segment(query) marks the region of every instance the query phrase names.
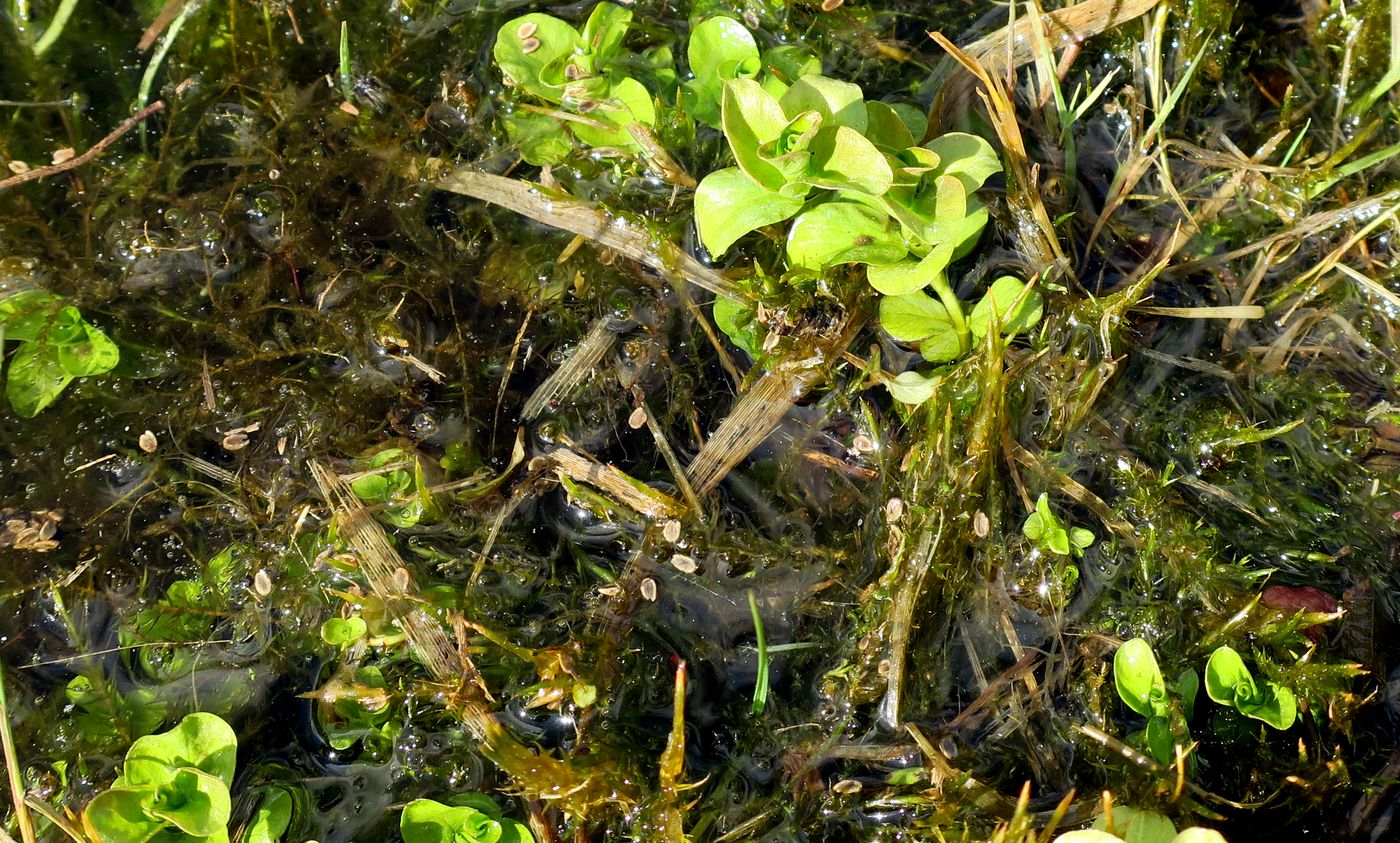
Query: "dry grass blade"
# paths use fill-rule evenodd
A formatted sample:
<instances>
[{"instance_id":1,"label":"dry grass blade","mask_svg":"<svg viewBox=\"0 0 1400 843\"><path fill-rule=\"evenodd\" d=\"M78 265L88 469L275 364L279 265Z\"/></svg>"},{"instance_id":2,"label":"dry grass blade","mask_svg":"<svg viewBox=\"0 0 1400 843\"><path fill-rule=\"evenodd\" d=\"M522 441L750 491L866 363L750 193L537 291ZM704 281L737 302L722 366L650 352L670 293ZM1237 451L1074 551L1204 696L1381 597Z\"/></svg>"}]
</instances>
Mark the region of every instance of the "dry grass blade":
<instances>
[{"instance_id":1,"label":"dry grass blade","mask_svg":"<svg viewBox=\"0 0 1400 843\"><path fill-rule=\"evenodd\" d=\"M681 517L685 512L685 505L631 477L612 465L603 464L563 447L550 452L549 459L553 461L559 474L573 481L587 484L610 496L637 512L655 520Z\"/></svg>"},{"instance_id":2,"label":"dry grass blade","mask_svg":"<svg viewBox=\"0 0 1400 843\"><path fill-rule=\"evenodd\" d=\"M1034 17L1024 17L968 45L963 51L983 64L994 74L1006 77L1014 68L1034 60L1036 48L1034 36L1038 28L1054 41L1052 48L1069 47L1145 14L1156 6L1160 0L1087 0L1065 8L1043 13Z\"/></svg>"},{"instance_id":3,"label":"dry grass blade","mask_svg":"<svg viewBox=\"0 0 1400 843\"><path fill-rule=\"evenodd\" d=\"M691 283L716 294L742 301L749 300L751 295L723 276L701 263L674 244L660 239L630 223L584 201L560 196L546 196L536 184L461 168L438 181L435 186L440 189L469 196L505 208L535 221L577 234L674 279Z\"/></svg>"},{"instance_id":4,"label":"dry grass blade","mask_svg":"<svg viewBox=\"0 0 1400 843\"><path fill-rule=\"evenodd\" d=\"M1022 238L1022 247L1033 262L1067 271L1068 264L1030 168L1028 155L1011 96L1001 79L987 70L977 58L961 50L940 33L930 32L929 36L982 84L983 90L979 91L1003 148L1003 156L1008 176L1008 208L1022 223L1016 227Z\"/></svg>"},{"instance_id":5,"label":"dry grass blade","mask_svg":"<svg viewBox=\"0 0 1400 843\"><path fill-rule=\"evenodd\" d=\"M547 408L582 382L612 348L618 335L609 329L609 320L604 317L595 320L588 332L566 361L541 384L526 402L522 411L522 418L527 421L535 419Z\"/></svg>"},{"instance_id":6,"label":"dry grass blade","mask_svg":"<svg viewBox=\"0 0 1400 843\"><path fill-rule=\"evenodd\" d=\"M360 567L372 592L383 600L387 609L405 633L420 659L438 681L455 685L461 678L460 661L456 650L441 625L421 610L411 576L405 589L402 572L407 570L404 561L390 541L384 529L364 507L345 480L319 463L311 462L310 471L324 499L334 508L342 535L350 546L356 549Z\"/></svg>"}]
</instances>

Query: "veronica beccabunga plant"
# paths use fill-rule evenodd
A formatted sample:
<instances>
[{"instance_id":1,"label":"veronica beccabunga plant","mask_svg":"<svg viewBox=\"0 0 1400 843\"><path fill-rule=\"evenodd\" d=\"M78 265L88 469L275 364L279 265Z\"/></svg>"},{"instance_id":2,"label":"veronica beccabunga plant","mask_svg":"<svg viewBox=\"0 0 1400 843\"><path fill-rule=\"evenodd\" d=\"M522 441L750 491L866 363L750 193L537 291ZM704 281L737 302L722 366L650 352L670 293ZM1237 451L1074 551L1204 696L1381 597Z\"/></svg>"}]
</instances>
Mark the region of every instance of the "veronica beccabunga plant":
<instances>
[{"instance_id":1,"label":"veronica beccabunga plant","mask_svg":"<svg viewBox=\"0 0 1400 843\"><path fill-rule=\"evenodd\" d=\"M1290 689L1271 681L1257 682L1236 650L1222 645L1212 653L1206 665L1205 682L1208 696L1217 703L1233 708L1248 717L1259 720L1276 729L1285 730L1291 727L1296 719L1297 709L1296 698Z\"/></svg>"},{"instance_id":2,"label":"veronica beccabunga plant","mask_svg":"<svg viewBox=\"0 0 1400 843\"><path fill-rule=\"evenodd\" d=\"M750 231L790 220L784 246L789 269L818 274L841 264L863 265L868 284L883 297L879 306L882 326L896 340L917 344L925 360L936 363L955 360L993 329L1015 334L1040 320L1041 296L1012 275L998 278L969 314L946 275L950 264L973 249L989 217L976 192L1002 165L990 143L972 134L950 133L919 143L928 126L922 113L910 107L865 100L859 85L809 73L790 85L765 83L741 76L725 81L721 101L721 126L737 165L711 173L696 188L695 215L700 239L713 256L720 257Z\"/></svg>"},{"instance_id":3,"label":"veronica beccabunga plant","mask_svg":"<svg viewBox=\"0 0 1400 843\"><path fill-rule=\"evenodd\" d=\"M507 134L528 163L539 165L558 163L579 143L590 147L612 147L635 151L640 147L628 128L635 124L650 128L656 123L656 109L651 91L636 76L650 77L664 87L674 86L675 76L670 48L662 46L636 53L622 47L633 17L631 10L606 1L595 6L582 31L551 15L536 12L510 20L499 30L492 53L508 87L515 87L520 95L514 110L502 118Z\"/></svg>"},{"instance_id":4,"label":"veronica beccabunga plant","mask_svg":"<svg viewBox=\"0 0 1400 843\"><path fill-rule=\"evenodd\" d=\"M127 751L122 773L110 788L94 797L84 812L83 821L92 839L104 843L143 843L158 836L167 841L198 840L226 843L231 809L230 789L236 765L237 738L230 726L216 715L205 713L190 714L169 731L138 738Z\"/></svg>"}]
</instances>

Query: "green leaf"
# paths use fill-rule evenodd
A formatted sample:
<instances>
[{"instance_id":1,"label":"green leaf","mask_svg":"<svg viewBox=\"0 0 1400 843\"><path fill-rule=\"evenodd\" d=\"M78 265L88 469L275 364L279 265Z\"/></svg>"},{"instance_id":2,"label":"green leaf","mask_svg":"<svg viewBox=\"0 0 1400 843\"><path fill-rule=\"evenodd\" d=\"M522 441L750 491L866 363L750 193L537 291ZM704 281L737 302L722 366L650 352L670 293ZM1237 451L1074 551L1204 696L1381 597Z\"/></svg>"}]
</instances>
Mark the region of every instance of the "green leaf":
<instances>
[{"instance_id":1,"label":"green leaf","mask_svg":"<svg viewBox=\"0 0 1400 843\"><path fill-rule=\"evenodd\" d=\"M476 808L465 806L450 806L427 799L417 799L405 806L401 818L400 827L404 843L533 843L533 837L522 824L505 818L495 818Z\"/></svg>"},{"instance_id":2,"label":"green leaf","mask_svg":"<svg viewBox=\"0 0 1400 843\"><path fill-rule=\"evenodd\" d=\"M1064 529L1055 529L1050 531L1046 538L1045 546L1050 550L1056 554L1066 556L1070 555L1071 551L1068 535Z\"/></svg>"},{"instance_id":3,"label":"green leaf","mask_svg":"<svg viewBox=\"0 0 1400 843\"><path fill-rule=\"evenodd\" d=\"M1290 689L1270 681L1266 683L1264 695L1265 701L1261 704L1248 707L1240 707L1240 711L1247 716L1261 721L1278 730L1286 730L1295 723L1297 711L1295 696Z\"/></svg>"},{"instance_id":4,"label":"green leaf","mask_svg":"<svg viewBox=\"0 0 1400 843\"><path fill-rule=\"evenodd\" d=\"M273 786L264 789L264 794L238 843L279 843L289 827L293 811L293 799L285 788Z\"/></svg>"},{"instance_id":5,"label":"green leaf","mask_svg":"<svg viewBox=\"0 0 1400 843\"><path fill-rule=\"evenodd\" d=\"M145 803L150 793L147 787L113 787L99 794L90 801L84 812L84 821L101 843L145 843L166 828L166 822L148 816L145 809Z\"/></svg>"},{"instance_id":6,"label":"green leaf","mask_svg":"<svg viewBox=\"0 0 1400 843\"><path fill-rule=\"evenodd\" d=\"M780 105L785 115L792 118L804 112L814 110L822 116L824 126L846 126L862 136L866 132L868 121L862 90L858 85L818 75L808 75L796 80L781 98Z\"/></svg>"},{"instance_id":7,"label":"green leaf","mask_svg":"<svg viewBox=\"0 0 1400 843\"><path fill-rule=\"evenodd\" d=\"M1166 716L1154 715L1148 718L1144 732L1144 742L1151 756L1161 764L1167 764L1171 762L1173 755L1173 740L1170 728L1170 721Z\"/></svg>"},{"instance_id":8,"label":"green leaf","mask_svg":"<svg viewBox=\"0 0 1400 843\"><path fill-rule=\"evenodd\" d=\"M43 334L47 325L57 312L62 309L61 298L40 290L26 290L8 295L0 299L0 326L4 327L5 338L12 340L36 340Z\"/></svg>"},{"instance_id":9,"label":"green leaf","mask_svg":"<svg viewBox=\"0 0 1400 843\"><path fill-rule=\"evenodd\" d=\"M1164 680L1151 647L1143 638L1133 638L1119 647L1114 657L1114 676L1116 689L1120 697L1129 708L1143 716L1153 716L1154 700L1160 700L1165 692Z\"/></svg>"},{"instance_id":10,"label":"green leaf","mask_svg":"<svg viewBox=\"0 0 1400 843\"><path fill-rule=\"evenodd\" d=\"M16 414L24 418L31 418L53 403L73 378L59 361L56 347L40 341L29 341L22 344L10 361L6 383L6 395Z\"/></svg>"},{"instance_id":11,"label":"green leaf","mask_svg":"<svg viewBox=\"0 0 1400 843\"><path fill-rule=\"evenodd\" d=\"M723 131L740 168L757 182L774 191L781 189L786 181L777 167L760 157L760 147L779 137L790 122L777 101L754 80L739 78L725 83L722 99L722 121Z\"/></svg>"},{"instance_id":12,"label":"green leaf","mask_svg":"<svg viewBox=\"0 0 1400 843\"><path fill-rule=\"evenodd\" d=\"M1034 290L1026 291L1026 285L1014 276L1002 276L994 281L988 291L973 309L968 321L969 327L974 337L980 341L995 325L999 325L1003 334L1011 335L1027 330L1036 324L1042 316L1043 298Z\"/></svg>"},{"instance_id":13,"label":"green leaf","mask_svg":"<svg viewBox=\"0 0 1400 843\"><path fill-rule=\"evenodd\" d=\"M782 45L767 50L762 54L761 66L767 76L782 85L784 93L800 78L821 73L821 61L804 47L793 45Z\"/></svg>"},{"instance_id":14,"label":"green leaf","mask_svg":"<svg viewBox=\"0 0 1400 843\"><path fill-rule=\"evenodd\" d=\"M606 97L596 101L598 106L584 115L596 123L571 122L574 135L588 146L601 147L637 148L637 144L628 130L629 125L640 124L649 127L655 125L656 111L651 95L642 84L629 77L623 77L610 83Z\"/></svg>"},{"instance_id":15,"label":"green leaf","mask_svg":"<svg viewBox=\"0 0 1400 843\"><path fill-rule=\"evenodd\" d=\"M757 331L751 317L753 310L738 301L722 296L717 296L712 308L716 326L727 335L734 344L754 357L758 356L759 342Z\"/></svg>"},{"instance_id":16,"label":"green leaf","mask_svg":"<svg viewBox=\"0 0 1400 843\"><path fill-rule=\"evenodd\" d=\"M127 754L123 774L118 780L120 786L159 785L168 782L178 768L193 768L215 777L227 785L231 784L236 762L237 738L231 727L221 718L213 714L197 712L186 716L177 726L165 732L140 738L133 743Z\"/></svg>"},{"instance_id":17,"label":"green leaf","mask_svg":"<svg viewBox=\"0 0 1400 843\"><path fill-rule=\"evenodd\" d=\"M176 770L169 783L157 788L153 798L147 805L147 814L165 821L193 837L208 837L227 827L231 814L231 799L228 785L218 778L202 771L189 767Z\"/></svg>"},{"instance_id":18,"label":"green leaf","mask_svg":"<svg viewBox=\"0 0 1400 843\"><path fill-rule=\"evenodd\" d=\"M874 289L886 295L899 296L921 290L943 276L952 256L952 247L944 245L933 249L920 260L907 259L879 266L872 266L867 269L867 280Z\"/></svg>"},{"instance_id":19,"label":"green leaf","mask_svg":"<svg viewBox=\"0 0 1400 843\"><path fill-rule=\"evenodd\" d=\"M1235 707L1240 699L1247 703L1258 698L1258 690L1252 675L1237 652L1228 646L1221 646L1214 651L1208 660L1205 673L1205 684L1208 696L1214 701L1220 704Z\"/></svg>"},{"instance_id":20,"label":"green leaf","mask_svg":"<svg viewBox=\"0 0 1400 843\"><path fill-rule=\"evenodd\" d=\"M565 81L565 63L580 47L581 38L577 30L564 21L546 14L532 13L508 21L498 32L492 54L508 82L537 97L555 103L560 102Z\"/></svg>"},{"instance_id":21,"label":"green leaf","mask_svg":"<svg viewBox=\"0 0 1400 843\"><path fill-rule=\"evenodd\" d=\"M1165 815L1155 812L1114 805L1112 813L1113 825L1109 828L1107 815L1101 815L1094 820L1093 828L1109 832L1121 838L1127 843L1171 843L1176 833L1173 823Z\"/></svg>"},{"instance_id":22,"label":"green leaf","mask_svg":"<svg viewBox=\"0 0 1400 843\"><path fill-rule=\"evenodd\" d=\"M1107 832L1093 829L1082 829L1064 833L1057 836L1052 843L1124 843L1121 839Z\"/></svg>"},{"instance_id":23,"label":"green leaf","mask_svg":"<svg viewBox=\"0 0 1400 843\"><path fill-rule=\"evenodd\" d=\"M909 103L898 102L890 104L905 124L916 142L922 139L928 130L928 117L922 109Z\"/></svg>"},{"instance_id":24,"label":"green leaf","mask_svg":"<svg viewBox=\"0 0 1400 843\"><path fill-rule=\"evenodd\" d=\"M694 210L697 229L702 242L711 255L717 258L723 255L736 240L756 229L791 218L803 207L803 200L788 198L757 183L737 168L728 168L710 173L698 185L694 199Z\"/></svg>"},{"instance_id":25,"label":"green leaf","mask_svg":"<svg viewBox=\"0 0 1400 843\"><path fill-rule=\"evenodd\" d=\"M959 179L966 191L970 193L980 188L988 177L1003 170L1002 162L992 146L983 138L972 134L953 132L935 138L923 145L940 156L940 165L935 174L953 176Z\"/></svg>"},{"instance_id":26,"label":"green leaf","mask_svg":"<svg viewBox=\"0 0 1400 843\"><path fill-rule=\"evenodd\" d=\"M924 403L933 396L941 379L938 375L924 375L911 370L884 381L886 387L896 401L907 404L916 405Z\"/></svg>"},{"instance_id":27,"label":"green leaf","mask_svg":"<svg viewBox=\"0 0 1400 843\"><path fill-rule=\"evenodd\" d=\"M346 618L334 618L326 620L322 625L320 631L321 637L326 643L343 648L347 647L366 636L368 629L367 623L359 615Z\"/></svg>"},{"instance_id":28,"label":"green leaf","mask_svg":"<svg viewBox=\"0 0 1400 843\"><path fill-rule=\"evenodd\" d=\"M522 158L529 164L540 166L558 163L566 158L574 146L572 139L559 120L551 116L523 111L517 111L501 115L508 139L519 149Z\"/></svg>"},{"instance_id":29,"label":"green leaf","mask_svg":"<svg viewBox=\"0 0 1400 843\"><path fill-rule=\"evenodd\" d=\"M101 330L83 321L80 326L84 337L78 341L56 346L57 361L68 374L74 377L84 377L108 372L118 364L120 355L118 347Z\"/></svg>"},{"instance_id":30,"label":"green leaf","mask_svg":"<svg viewBox=\"0 0 1400 843\"><path fill-rule=\"evenodd\" d=\"M853 202L829 202L817 206L799 215L791 225L787 243L789 265L817 270L840 263L859 262L879 265L895 262L908 253L897 228L886 214Z\"/></svg>"},{"instance_id":31,"label":"green leaf","mask_svg":"<svg viewBox=\"0 0 1400 843\"><path fill-rule=\"evenodd\" d=\"M1026 519L1022 527L1022 531L1025 536L1033 542L1038 544L1042 542L1046 534L1047 526L1038 512L1032 512Z\"/></svg>"},{"instance_id":32,"label":"green leaf","mask_svg":"<svg viewBox=\"0 0 1400 843\"><path fill-rule=\"evenodd\" d=\"M1094 544L1095 540L1095 535L1090 531L1084 528L1076 527L1072 527L1069 531L1069 539L1072 546L1076 553L1082 555L1082 551L1086 550Z\"/></svg>"},{"instance_id":33,"label":"green leaf","mask_svg":"<svg viewBox=\"0 0 1400 843\"><path fill-rule=\"evenodd\" d=\"M712 127L719 127L721 123L721 101L725 81L737 78L754 78L761 67L757 45L748 29L734 19L727 17L714 17L701 22L692 32L687 48L687 56L694 77L683 85L683 100L685 111L695 119Z\"/></svg>"},{"instance_id":34,"label":"green leaf","mask_svg":"<svg viewBox=\"0 0 1400 843\"><path fill-rule=\"evenodd\" d=\"M879 302L879 317L881 325L890 336L902 342L918 342L935 334L957 330L943 303L920 291L900 296L884 296Z\"/></svg>"},{"instance_id":35,"label":"green leaf","mask_svg":"<svg viewBox=\"0 0 1400 843\"><path fill-rule=\"evenodd\" d=\"M876 147L891 154L900 152L914 145L915 138L897 111L890 105L877 101L868 101L866 105L868 125L865 135Z\"/></svg>"},{"instance_id":36,"label":"green leaf","mask_svg":"<svg viewBox=\"0 0 1400 843\"><path fill-rule=\"evenodd\" d=\"M1200 682L1199 676L1194 668L1188 667L1179 676L1172 689L1181 700L1185 718L1188 722L1193 718L1195 702L1199 692Z\"/></svg>"},{"instance_id":37,"label":"green leaf","mask_svg":"<svg viewBox=\"0 0 1400 843\"><path fill-rule=\"evenodd\" d=\"M832 128L823 128L815 134L810 145L811 163L804 180L820 188L860 191L875 196L883 195L892 185L893 173L885 157L876 146L855 130L842 125Z\"/></svg>"},{"instance_id":38,"label":"green leaf","mask_svg":"<svg viewBox=\"0 0 1400 843\"><path fill-rule=\"evenodd\" d=\"M600 62L606 62L618 53L633 16L631 10L610 2L601 2L594 7L586 23L581 36L581 42L583 49L589 52Z\"/></svg>"}]
</instances>

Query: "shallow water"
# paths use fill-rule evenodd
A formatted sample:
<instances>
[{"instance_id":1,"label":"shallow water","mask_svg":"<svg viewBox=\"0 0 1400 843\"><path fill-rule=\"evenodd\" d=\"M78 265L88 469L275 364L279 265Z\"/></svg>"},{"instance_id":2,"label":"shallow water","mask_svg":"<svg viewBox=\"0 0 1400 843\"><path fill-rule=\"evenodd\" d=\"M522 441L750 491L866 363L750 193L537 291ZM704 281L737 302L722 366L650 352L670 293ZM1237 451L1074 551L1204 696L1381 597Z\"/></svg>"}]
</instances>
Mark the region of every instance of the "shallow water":
<instances>
[{"instance_id":1,"label":"shallow water","mask_svg":"<svg viewBox=\"0 0 1400 843\"><path fill-rule=\"evenodd\" d=\"M1287 285L1366 220L1303 240L1260 269L1259 298L1282 302L1244 324L1107 310L1107 303L1184 215L1163 191L1124 206L1037 333L1015 345L991 382L965 365L933 411L898 408L852 366L837 367L775 420L775 432L714 491L673 541L635 512L531 462L567 446L684 500L653 432L630 421L642 398L668 445L687 463L734 406L739 388L691 308L693 293L588 244L569 254L571 235L429 186L432 176L460 163L529 179L499 125L504 92L489 56L495 29L530 3L462 3L194 5L153 79L166 108L84 168L0 193L0 292L37 285L67 297L122 347L116 371L75 382L35 420L0 411L0 509L63 511L53 551L0 550L0 638L13 727L31 788L75 812L112 780L129 740L198 709L225 715L240 734L234 825L253 812L253 786L292 783L299 807L288 840L392 839L404 802L483 790L558 835L659 837L657 768L671 725L676 664L685 662L685 822L693 839L985 839L1029 779L1039 821L1072 788L1082 795L1071 819L1088 819L1098 790L1251 840L1263 826L1312 835L1340 828L1391 755L1397 712L1384 695L1396 605L1395 316L1373 292L1337 283L1293 322ZM548 797L554 784L504 773L424 665L397 641L343 652L321 638L326 618L382 611L310 475L310 460L362 472L370 452L391 446L421 452L441 513L387 528L429 612L451 631L454 614L482 627L460 631L506 735L546 756L570 759L620 805L568 817ZM0 99L37 103L78 96L81 108L6 106L0 154L38 166L58 147L87 148L129 113L153 54L134 47L156 8L80 7L49 54L36 58L9 8L0 45ZM1210 644L1257 645L1271 672L1323 706L1306 724L1278 734L1198 702L1192 793L1176 799L1166 774L1092 743L1079 726L1124 738L1142 723L1115 698L1109 665L1118 640L1150 637L1168 673L1204 664ZM1337 10L1318 27L1236 9L1233 39L1215 36L1169 131L1206 149L1257 149L1277 127L1320 121L1298 153L1314 167L1348 137L1321 124L1330 100L1282 115L1269 73L1328 87ZM803 43L824 55L824 71L881 96L917 98L941 57L922 31L935 27L967 44L1004 20L975 2L855 3L823 15L811 3L694 3L747 15L768 43ZM1144 26L1137 22L1090 42L1070 78L1120 69L1107 109L1092 109L1076 130L1079 181L1064 193L1056 138L1021 97L1031 161L1041 162L1063 240L1081 250L1122 160ZM1207 267L1189 265L1284 229L1279 206L1313 214L1389 188L1394 168L1384 161L1315 200L1298 199L1300 179L1256 182L1149 288L1158 307L1236 303L1254 258ZM637 216L661 236L695 249L687 204L668 185L600 155L581 155L549 173L565 191ZM1343 600L1349 613L1303 662L1306 639L1262 613L1230 621L1268 583L1316 586ZM598 372L537 420L522 419L523 404L604 316L619 336ZM1039 490L1099 539L1082 560L1051 558L1022 537L1020 524ZM999 204L981 251L959 267L964 295L995 269L1026 264L1011 212ZM1165 67L1182 68L1230 3L1179 3ZM678 123L657 132L680 165L697 176L725 163L722 138ZM643 40L681 50L686 4L638 3ZM1173 174L1195 209L1227 178L1211 161L1182 155ZM898 369L912 356L870 328L848 351ZM1369 271L1394 296L1388 229L1366 240ZM765 637L768 702L751 712L761 667L754 611ZM777 261L776 245L760 241L730 264ZM69 683L81 675L101 699L76 703ZM346 20L351 74L339 79L341 20ZM1378 824L1384 803L1356 822L1356 840ZM578 22L591 2L546 8ZM1302 424L1262 442L1250 434L1297 420ZM1395 142L1385 124L1360 149ZM196 581L197 601L180 599L179 581ZM752 361L726 344L733 367Z\"/></svg>"}]
</instances>

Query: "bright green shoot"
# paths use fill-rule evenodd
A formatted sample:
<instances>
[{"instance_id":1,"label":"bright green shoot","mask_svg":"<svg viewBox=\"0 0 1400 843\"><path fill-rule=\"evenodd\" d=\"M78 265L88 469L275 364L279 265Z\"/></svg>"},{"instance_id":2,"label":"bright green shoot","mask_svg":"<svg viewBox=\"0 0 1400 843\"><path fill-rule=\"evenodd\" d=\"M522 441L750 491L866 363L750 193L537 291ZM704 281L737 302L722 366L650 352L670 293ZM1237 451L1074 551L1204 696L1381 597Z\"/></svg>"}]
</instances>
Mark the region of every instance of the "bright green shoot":
<instances>
[{"instance_id":1,"label":"bright green shoot","mask_svg":"<svg viewBox=\"0 0 1400 843\"><path fill-rule=\"evenodd\" d=\"M639 68L660 79L675 81L671 55L667 48L635 55L622 48L633 15L629 9L605 1L596 5L581 32L561 19L537 12L510 20L499 30L493 52L506 83L542 105L532 106L527 102L503 119L508 135L528 163L542 165L560 162L575 146L574 140L588 146L640 150L630 128L635 125L650 128L656 124L656 111L651 92L630 73Z\"/></svg>"},{"instance_id":2,"label":"bright green shoot","mask_svg":"<svg viewBox=\"0 0 1400 843\"><path fill-rule=\"evenodd\" d=\"M1030 514L1024 522L1022 530L1025 536L1042 549L1061 556L1080 556L1096 541L1093 533L1086 529L1078 527L1065 527L1051 511L1047 494L1042 493L1037 501L1035 511Z\"/></svg>"},{"instance_id":3,"label":"bright green shoot","mask_svg":"<svg viewBox=\"0 0 1400 843\"><path fill-rule=\"evenodd\" d=\"M29 290L0 299L0 340L14 340L22 343L9 362L5 391L11 406L20 417L31 418L54 402L73 379L105 373L115 367L119 360L119 349L103 332L82 318L77 308L66 304L57 296L39 290Z\"/></svg>"},{"instance_id":4,"label":"bright green shoot","mask_svg":"<svg viewBox=\"0 0 1400 843\"><path fill-rule=\"evenodd\" d=\"M456 800L464 804L449 805L426 799L417 799L405 806L400 823L401 835L405 843L534 843L534 838L527 827L519 822L502 816L501 811L494 801L482 794L466 794Z\"/></svg>"},{"instance_id":5,"label":"bright green shoot","mask_svg":"<svg viewBox=\"0 0 1400 843\"><path fill-rule=\"evenodd\" d=\"M1200 681L1195 671L1189 668L1181 674L1169 690L1151 647L1143 638L1134 638L1120 646L1114 657L1114 682L1119 696L1128 707L1147 720L1145 728L1138 736L1154 759L1163 764L1172 762L1175 744L1189 742L1189 732L1186 724L1191 718Z\"/></svg>"},{"instance_id":6,"label":"bright green shoot","mask_svg":"<svg viewBox=\"0 0 1400 843\"><path fill-rule=\"evenodd\" d=\"M1296 719L1297 710L1295 697L1291 690L1271 681L1266 681L1262 687L1254 678L1237 652L1228 646L1221 646L1212 653L1206 666L1205 681L1208 696L1219 704L1231 707L1248 717L1259 720L1276 729L1285 730L1291 727Z\"/></svg>"},{"instance_id":7,"label":"bright green shoot","mask_svg":"<svg viewBox=\"0 0 1400 843\"><path fill-rule=\"evenodd\" d=\"M237 738L227 723L212 713L189 714L173 730L137 739L127 753L123 772L111 788L92 799L84 813L84 822L93 839L109 843L143 843L159 835L164 840L205 840L220 843L228 840L227 826L231 815L230 787L236 763Z\"/></svg>"}]
</instances>

